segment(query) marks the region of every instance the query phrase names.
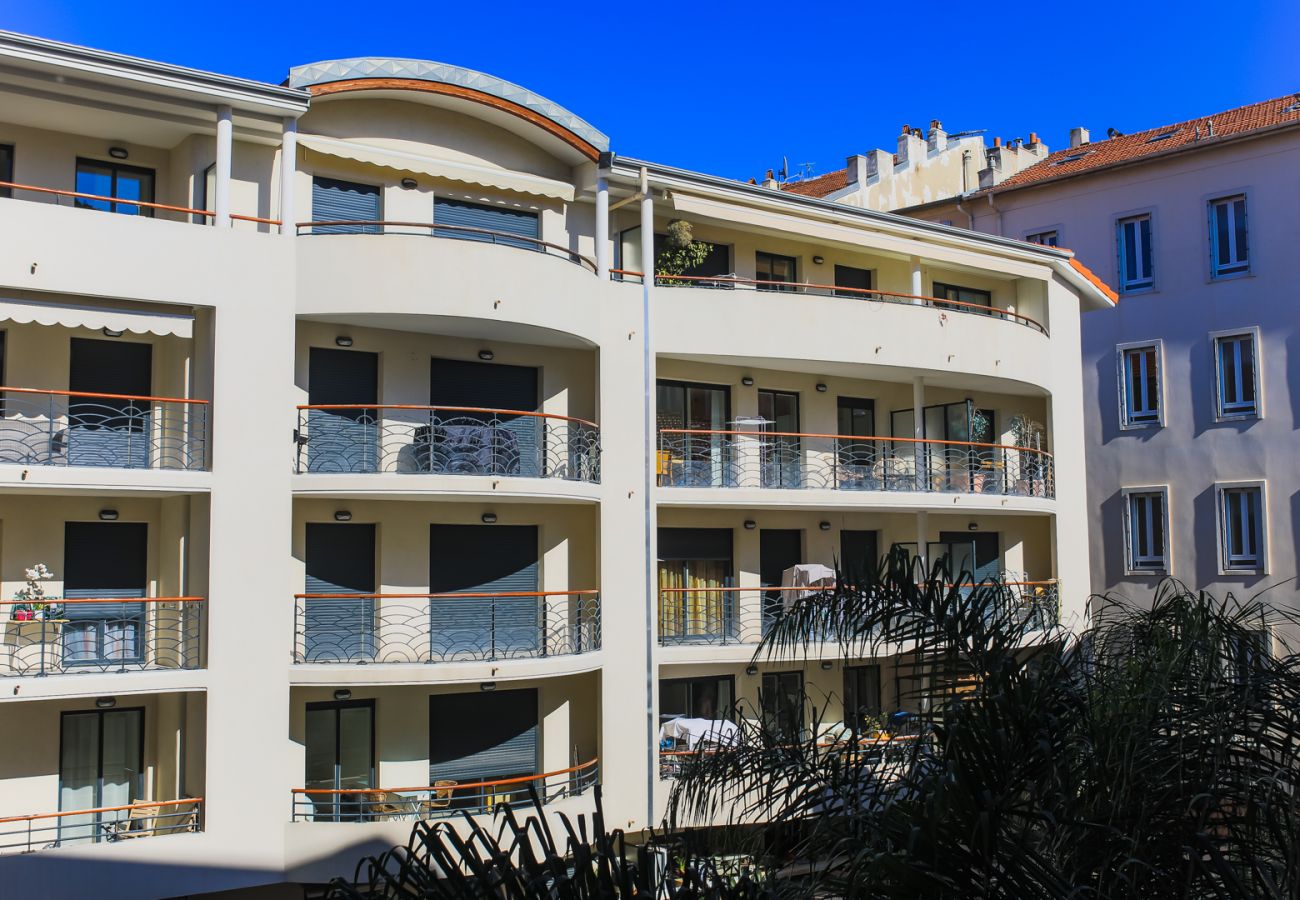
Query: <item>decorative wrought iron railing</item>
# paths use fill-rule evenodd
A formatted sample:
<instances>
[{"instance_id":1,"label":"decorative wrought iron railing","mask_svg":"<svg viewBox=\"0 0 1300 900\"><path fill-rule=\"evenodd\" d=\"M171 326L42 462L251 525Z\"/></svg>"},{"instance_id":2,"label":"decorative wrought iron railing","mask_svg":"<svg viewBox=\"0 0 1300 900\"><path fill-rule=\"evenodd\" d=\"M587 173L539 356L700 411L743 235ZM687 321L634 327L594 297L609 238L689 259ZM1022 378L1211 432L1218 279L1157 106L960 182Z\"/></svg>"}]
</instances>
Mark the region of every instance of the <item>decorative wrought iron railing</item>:
<instances>
[{"instance_id":1,"label":"decorative wrought iron railing","mask_svg":"<svg viewBox=\"0 0 1300 900\"><path fill-rule=\"evenodd\" d=\"M569 261L594 273L597 266L592 259L563 246L520 234L465 226L425 222L370 220L322 220L296 223L298 234L319 235L341 234L412 235L484 242L542 253Z\"/></svg>"},{"instance_id":2,"label":"decorative wrought iron railing","mask_svg":"<svg viewBox=\"0 0 1300 900\"><path fill-rule=\"evenodd\" d=\"M412 594L308 593L295 595L295 663L431 663L541 658L582 654L601 648L601 616L599 592L589 591Z\"/></svg>"},{"instance_id":3,"label":"decorative wrought iron railing","mask_svg":"<svg viewBox=\"0 0 1300 900\"><path fill-rule=\"evenodd\" d=\"M0 387L0 463L27 465L78 466L202 470L206 465L207 401L189 399Z\"/></svg>"},{"instance_id":4,"label":"decorative wrought iron railing","mask_svg":"<svg viewBox=\"0 0 1300 900\"><path fill-rule=\"evenodd\" d=\"M14 192L29 193L50 198L55 205L64 205L65 199L72 207L154 218L166 218L207 224L215 218L215 211L145 201L126 197L116 197L9 182L0 181L0 197L9 198ZM231 220L267 225L280 226L279 220L262 217L230 213Z\"/></svg>"},{"instance_id":5,"label":"decorative wrought iron railing","mask_svg":"<svg viewBox=\"0 0 1300 900\"><path fill-rule=\"evenodd\" d=\"M599 426L586 420L546 413L481 408L398 405L300 405L296 444L296 471L300 473L395 473L534 477L598 483L600 474Z\"/></svg>"},{"instance_id":6,"label":"decorative wrought iron railing","mask_svg":"<svg viewBox=\"0 0 1300 900\"><path fill-rule=\"evenodd\" d=\"M497 806L529 803L529 786L534 786L543 803L552 803L566 797L580 795L599 782L598 760L594 759L567 769L534 775L465 783L449 779L436 781L429 786L382 788L359 786L337 789L297 788L292 791L292 821L365 822L420 820L492 812Z\"/></svg>"},{"instance_id":7,"label":"decorative wrought iron railing","mask_svg":"<svg viewBox=\"0 0 1300 900\"><path fill-rule=\"evenodd\" d=\"M0 817L0 854L29 852L72 844L111 842L163 835L196 832L202 829L203 798L184 798L173 800L135 803L126 805L5 817Z\"/></svg>"},{"instance_id":8,"label":"decorative wrought iron railing","mask_svg":"<svg viewBox=\"0 0 1300 900\"><path fill-rule=\"evenodd\" d=\"M202 666L201 652L205 601L202 597L146 598L99 598L47 599L38 608L25 601L0 601L0 677L119 672L161 669L194 669Z\"/></svg>"},{"instance_id":9,"label":"decorative wrought iron railing","mask_svg":"<svg viewBox=\"0 0 1300 900\"><path fill-rule=\"evenodd\" d=\"M856 752L883 759L896 754L905 753L921 736L914 734L890 734L840 740L825 740L817 744L817 749L826 754L838 754ZM727 752L731 747L726 744L702 742L693 749L684 747L681 742L674 741L670 746L661 745L659 752L659 777L664 780L677 778L692 758Z\"/></svg>"},{"instance_id":10,"label":"decorative wrought iron railing","mask_svg":"<svg viewBox=\"0 0 1300 900\"><path fill-rule=\"evenodd\" d=\"M689 287L720 290L748 290L821 296L830 296L925 307L998 319L1015 323L1047 335L1047 328L1037 321L1013 310L981 304L917 294L833 285L746 278L732 275L707 276L655 275L655 285L662 287ZM644 277L644 273L632 270L611 269L611 278L615 280L629 280L640 282Z\"/></svg>"},{"instance_id":11,"label":"decorative wrought iron railing","mask_svg":"<svg viewBox=\"0 0 1300 900\"><path fill-rule=\"evenodd\" d=\"M659 431L657 471L659 485L674 487L803 489L863 491L947 492L1054 498L1054 465L1052 455L1041 449L994 444L877 436L857 436L761 431L666 429Z\"/></svg>"},{"instance_id":12,"label":"decorative wrought iron railing","mask_svg":"<svg viewBox=\"0 0 1300 900\"><path fill-rule=\"evenodd\" d=\"M694 588L660 588L658 638L663 646L715 646L759 643L771 625L793 604L804 597L824 595L834 591L834 587L694 587ZM1026 632L1044 630L1059 624L1059 589L1056 580L998 582L1011 609L1023 618ZM821 634L809 635L814 640L837 641L837 623L826 620Z\"/></svg>"}]
</instances>

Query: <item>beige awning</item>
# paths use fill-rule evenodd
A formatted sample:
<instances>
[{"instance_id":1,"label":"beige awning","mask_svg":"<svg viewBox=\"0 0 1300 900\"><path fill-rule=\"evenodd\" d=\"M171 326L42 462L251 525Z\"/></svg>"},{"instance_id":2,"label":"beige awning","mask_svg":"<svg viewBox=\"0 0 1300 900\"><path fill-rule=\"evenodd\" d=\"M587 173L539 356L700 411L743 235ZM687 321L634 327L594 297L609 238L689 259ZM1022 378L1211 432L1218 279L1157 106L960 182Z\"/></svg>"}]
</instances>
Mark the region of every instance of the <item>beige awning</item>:
<instances>
[{"instance_id":1,"label":"beige awning","mask_svg":"<svg viewBox=\"0 0 1300 900\"><path fill-rule=\"evenodd\" d=\"M300 145L318 153L351 160L403 172L429 175L434 177L526 194L572 201L574 197L574 187L567 183L529 174L504 170L463 162L452 161L341 139L299 133L297 140Z\"/></svg>"},{"instance_id":2,"label":"beige awning","mask_svg":"<svg viewBox=\"0 0 1300 900\"><path fill-rule=\"evenodd\" d=\"M193 336L193 315L146 312L34 301L23 301L0 299L0 320L23 324L55 325L72 328L81 327L92 329L142 334L171 335L187 339Z\"/></svg>"}]
</instances>

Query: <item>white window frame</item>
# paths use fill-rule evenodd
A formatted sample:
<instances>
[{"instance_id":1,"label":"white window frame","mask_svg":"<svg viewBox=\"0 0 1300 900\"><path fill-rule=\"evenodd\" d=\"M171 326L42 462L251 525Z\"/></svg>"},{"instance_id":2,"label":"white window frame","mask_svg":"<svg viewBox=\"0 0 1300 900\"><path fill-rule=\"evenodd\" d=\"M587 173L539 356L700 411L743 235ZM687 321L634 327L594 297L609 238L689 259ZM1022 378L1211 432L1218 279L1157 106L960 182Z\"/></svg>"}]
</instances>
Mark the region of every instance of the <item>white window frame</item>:
<instances>
[{"instance_id":1,"label":"white window frame","mask_svg":"<svg viewBox=\"0 0 1300 900\"><path fill-rule=\"evenodd\" d=\"M1238 277L1250 274L1251 269L1250 246L1251 240L1248 195L1244 190L1232 193L1211 197L1207 202L1207 223L1211 280L1217 280ZM1240 201L1244 222L1245 248L1236 247L1236 229L1234 221L1230 221L1228 238L1230 251L1235 257L1225 264L1218 258L1218 207L1229 206L1229 218L1233 215L1230 205Z\"/></svg>"},{"instance_id":2,"label":"white window frame","mask_svg":"<svg viewBox=\"0 0 1300 900\"><path fill-rule=\"evenodd\" d=\"M1219 557L1219 575L1245 574L1260 575L1268 574L1268 511L1266 482L1262 480L1231 482L1216 482L1215 487ZM1242 556L1234 557L1230 550L1232 532L1228 529L1245 524L1241 511L1235 511L1235 515L1229 516L1229 496L1242 492L1256 492L1258 497L1256 531L1257 540L1254 555L1249 558Z\"/></svg>"},{"instance_id":3,"label":"white window frame","mask_svg":"<svg viewBox=\"0 0 1300 900\"><path fill-rule=\"evenodd\" d=\"M1121 495L1123 503L1124 563L1126 575L1168 575L1171 571L1171 559L1169 491L1168 485L1122 488ZM1161 533L1163 537L1163 554L1137 558L1133 513L1133 498L1140 496L1157 496L1161 497Z\"/></svg>"},{"instance_id":4,"label":"white window frame","mask_svg":"<svg viewBox=\"0 0 1300 900\"><path fill-rule=\"evenodd\" d=\"M1164 369L1163 340L1158 339L1123 343L1116 346L1118 389L1119 416L1121 430L1159 428L1165 426ZM1156 406L1154 418L1134 418L1145 411L1135 409L1131 395L1127 360L1129 353L1144 350L1154 350L1156 371Z\"/></svg>"},{"instance_id":5,"label":"white window frame","mask_svg":"<svg viewBox=\"0 0 1300 900\"><path fill-rule=\"evenodd\" d=\"M1134 293L1154 290L1156 283L1155 277L1156 263L1155 242L1156 238L1155 217L1153 211L1137 211L1117 216L1115 220L1115 235L1117 259L1117 279L1121 293ZM1125 261L1127 244L1124 236L1127 224L1135 223L1134 234L1140 234L1140 222L1145 220L1149 223L1148 232L1150 267L1145 273L1139 272L1131 282L1125 279ZM1140 269L1142 253L1138 252L1135 257Z\"/></svg>"},{"instance_id":6,"label":"white window frame","mask_svg":"<svg viewBox=\"0 0 1300 900\"><path fill-rule=\"evenodd\" d=\"M1211 360L1216 421L1231 421L1263 418L1264 413L1261 368L1261 348L1260 329L1256 326L1219 331L1210 334ZM1228 402L1224 395L1224 382L1221 376L1220 359L1220 348L1223 343L1247 337L1251 343L1253 360L1252 371L1252 381L1254 392L1253 404L1249 406L1239 400ZM1235 366L1238 384L1240 384L1240 354L1238 354Z\"/></svg>"},{"instance_id":7,"label":"white window frame","mask_svg":"<svg viewBox=\"0 0 1300 900\"><path fill-rule=\"evenodd\" d=\"M1041 241L1036 241L1035 238L1041 238L1048 235L1055 236L1057 243L1054 245L1043 245L1060 247L1061 230L1060 226L1045 226L1026 233L1024 237L1025 241L1031 243L1041 243Z\"/></svg>"}]
</instances>

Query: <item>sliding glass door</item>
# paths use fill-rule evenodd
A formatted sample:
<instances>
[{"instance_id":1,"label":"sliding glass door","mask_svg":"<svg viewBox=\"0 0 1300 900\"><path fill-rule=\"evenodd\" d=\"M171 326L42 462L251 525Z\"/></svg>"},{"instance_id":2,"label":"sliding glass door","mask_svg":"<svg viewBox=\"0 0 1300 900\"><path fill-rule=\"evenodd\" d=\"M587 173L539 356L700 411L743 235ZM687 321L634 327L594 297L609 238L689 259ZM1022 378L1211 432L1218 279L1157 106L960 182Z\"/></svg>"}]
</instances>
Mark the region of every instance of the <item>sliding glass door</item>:
<instances>
[{"instance_id":1,"label":"sliding glass door","mask_svg":"<svg viewBox=\"0 0 1300 900\"><path fill-rule=\"evenodd\" d=\"M143 800L144 710L136 708L67 712L62 714L59 771L59 808L60 812L121 807ZM59 821L59 842L98 840L104 839L107 824L128 818L128 810L114 809L110 811L64 816Z\"/></svg>"},{"instance_id":2,"label":"sliding glass door","mask_svg":"<svg viewBox=\"0 0 1300 900\"><path fill-rule=\"evenodd\" d=\"M726 386L660 381L657 385L657 425L659 432L658 474L662 485L715 487L726 486L734 482L731 459L734 443L726 432L729 428L730 416L729 390Z\"/></svg>"}]
</instances>

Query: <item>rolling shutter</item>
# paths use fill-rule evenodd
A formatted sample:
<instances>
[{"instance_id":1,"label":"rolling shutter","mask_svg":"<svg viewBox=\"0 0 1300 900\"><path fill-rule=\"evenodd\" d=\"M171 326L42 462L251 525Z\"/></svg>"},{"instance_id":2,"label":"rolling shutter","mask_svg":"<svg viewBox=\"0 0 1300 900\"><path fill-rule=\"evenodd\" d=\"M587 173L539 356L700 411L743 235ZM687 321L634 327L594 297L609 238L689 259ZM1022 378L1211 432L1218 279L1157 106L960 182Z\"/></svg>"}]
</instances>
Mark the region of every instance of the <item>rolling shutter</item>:
<instances>
[{"instance_id":1,"label":"rolling shutter","mask_svg":"<svg viewBox=\"0 0 1300 900\"><path fill-rule=\"evenodd\" d=\"M378 186L361 184L323 177L314 177L312 185L312 219L319 222L332 221L354 221L377 222L381 219L380 190ZM313 228L313 234L379 234L381 229L378 224L317 226Z\"/></svg>"},{"instance_id":2,"label":"rolling shutter","mask_svg":"<svg viewBox=\"0 0 1300 900\"><path fill-rule=\"evenodd\" d=\"M306 594L372 594L375 590L375 525L369 524L307 523L306 528ZM309 598L304 601L304 657L307 662L373 659L375 652L374 620L376 603L372 597L357 598Z\"/></svg>"},{"instance_id":3,"label":"rolling shutter","mask_svg":"<svg viewBox=\"0 0 1300 900\"><path fill-rule=\"evenodd\" d=\"M545 419L537 416L516 416L434 410L435 421L442 423L432 439L429 467L436 472L513 475L534 478L544 474L542 461L545 450ZM430 405L535 412L539 403L539 380L537 368L481 362L433 358L431 362Z\"/></svg>"},{"instance_id":4,"label":"rolling shutter","mask_svg":"<svg viewBox=\"0 0 1300 900\"><path fill-rule=\"evenodd\" d=\"M488 693L477 692L435 695L430 697L430 784L445 779L466 783L536 774L538 753L538 697L535 688ZM477 789L466 793L478 794Z\"/></svg>"},{"instance_id":5,"label":"rolling shutter","mask_svg":"<svg viewBox=\"0 0 1300 900\"><path fill-rule=\"evenodd\" d=\"M842 530L840 536L840 553L839 566L851 583L857 583L859 577L875 571L879 563L877 532L870 530Z\"/></svg>"},{"instance_id":6,"label":"rolling shutter","mask_svg":"<svg viewBox=\"0 0 1300 900\"><path fill-rule=\"evenodd\" d=\"M140 468L149 466L152 408L148 401L90 397L68 399L67 455L69 465ZM75 392L148 396L152 393L152 348L150 344L125 341L72 338L70 344L69 390Z\"/></svg>"},{"instance_id":7,"label":"rolling shutter","mask_svg":"<svg viewBox=\"0 0 1300 900\"><path fill-rule=\"evenodd\" d=\"M307 410L307 440L308 472L355 473L376 472L378 467L379 427L378 410L371 407L334 410ZM309 358L309 405L353 405L378 403L378 353L311 347Z\"/></svg>"},{"instance_id":8,"label":"rolling shutter","mask_svg":"<svg viewBox=\"0 0 1300 900\"><path fill-rule=\"evenodd\" d=\"M430 593L535 594L538 590L538 535L536 526L434 525L430 532ZM493 659L536 656L546 651L541 642L543 599L535 596L491 597L433 598L430 602L431 630L431 656L435 659Z\"/></svg>"},{"instance_id":9,"label":"rolling shutter","mask_svg":"<svg viewBox=\"0 0 1300 900\"><path fill-rule=\"evenodd\" d=\"M537 213L444 198L434 198L434 225L458 226L450 229L434 229L434 236L493 242L526 249L541 250L540 245L535 242L540 236L539 219ZM459 228L472 228L498 233L494 235L459 230ZM516 235L529 240L512 239L509 235Z\"/></svg>"},{"instance_id":10,"label":"rolling shutter","mask_svg":"<svg viewBox=\"0 0 1300 900\"><path fill-rule=\"evenodd\" d=\"M64 596L68 599L95 598L144 598L148 585L147 569L148 527L146 523L66 522L65 528L64 563ZM141 639L146 611L144 603L78 603L65 606L63 615L68 621L63 633L64 664L96 664L140 662L145 657Z\"/></svg>"},{"instance_id":11,"label":"rolling shutter","mask_svg":"<svg viewBox=\"0 0 1300 900\"><path fill-rule=\"evenodd\" d=\"M729 566L732 559L732 540L733 534L731 529L690 528L658 528L658 559L663 560L726 560Z\"/></svg>"}]
</instances>

